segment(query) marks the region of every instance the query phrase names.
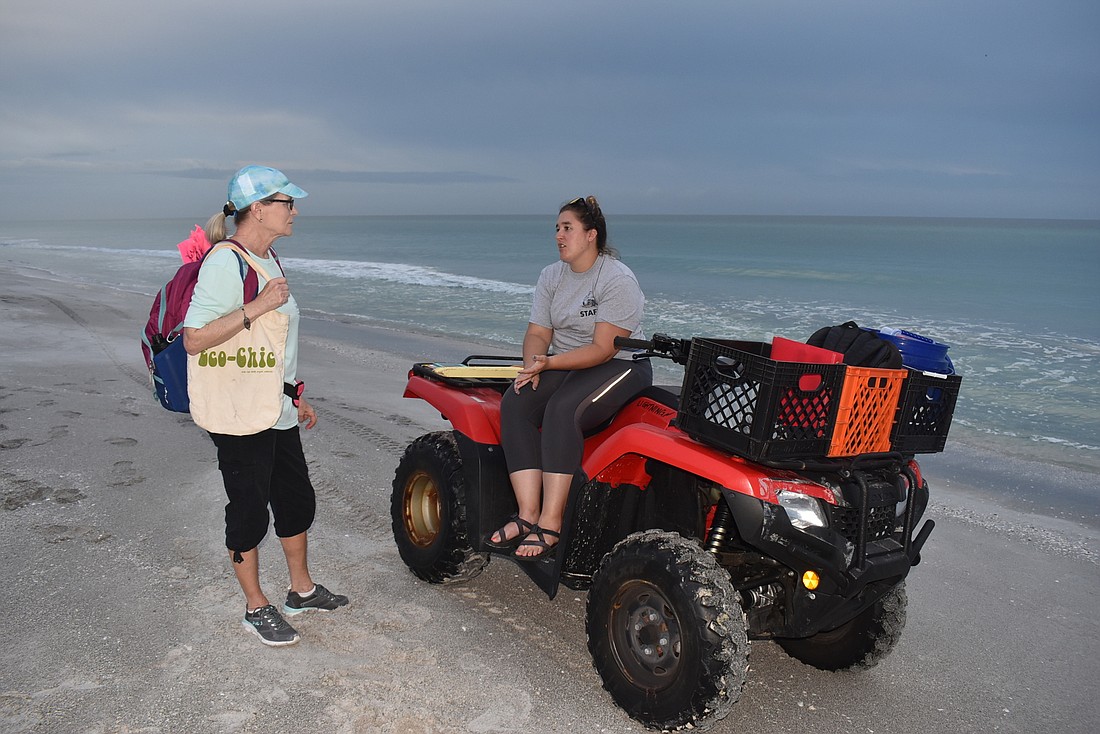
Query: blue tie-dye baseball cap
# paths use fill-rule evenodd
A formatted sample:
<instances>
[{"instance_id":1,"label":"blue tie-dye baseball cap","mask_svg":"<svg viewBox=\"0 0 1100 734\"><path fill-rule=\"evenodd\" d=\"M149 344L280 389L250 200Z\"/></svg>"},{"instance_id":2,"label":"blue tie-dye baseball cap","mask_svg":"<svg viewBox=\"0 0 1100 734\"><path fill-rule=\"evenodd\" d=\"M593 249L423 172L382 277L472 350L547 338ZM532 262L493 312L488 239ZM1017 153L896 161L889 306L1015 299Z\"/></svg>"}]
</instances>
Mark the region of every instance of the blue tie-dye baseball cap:
<instances>
[{"instance_id":1,"label":"blue tie-dye baseball cap","mask_svg":"<svg viewBox=\"0 0 1100 734\"><path fill-rule=\"evenodd\" d=\"M250 165L239 170L230 181L228 187L228 200L238 212L253 203L269 197L277 193L282 193L294 199L300 199L308 196L307 192L295 185L280 171L273 168L255 165Z\"/></svg>"}]
</instances>

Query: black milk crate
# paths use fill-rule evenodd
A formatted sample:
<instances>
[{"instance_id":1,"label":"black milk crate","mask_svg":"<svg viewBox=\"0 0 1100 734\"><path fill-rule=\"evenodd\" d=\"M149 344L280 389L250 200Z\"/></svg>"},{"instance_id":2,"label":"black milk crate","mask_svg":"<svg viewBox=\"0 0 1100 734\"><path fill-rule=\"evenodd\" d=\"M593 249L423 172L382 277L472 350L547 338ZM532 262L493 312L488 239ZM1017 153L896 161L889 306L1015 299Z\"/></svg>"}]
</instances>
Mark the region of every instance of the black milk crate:
<instances>
[{"instance_id":1,"label":"black milk crate","mask_svg":"<svg viewBox=\"0 0 1100 734\"><path fill-rule=\"evenodd\" d=\"M902 388L899 411L891 439L892 450L904 453L937 453L944 449L962 379L959 375L944 376L910 369Z\"/></svg>"},{"instance_id":2,"label":"black milk crate","mask_svg":"<svg viewBox=\"0 0 1100 734\"><path fill-rule=\"evenodd\" d=\"M753 460L826 456L837 414L845 375L843 364L821 364L770 360L770 345L765 343L694 338L691 342L676 425L694 439Z\"/></svg>"}]
</instances>

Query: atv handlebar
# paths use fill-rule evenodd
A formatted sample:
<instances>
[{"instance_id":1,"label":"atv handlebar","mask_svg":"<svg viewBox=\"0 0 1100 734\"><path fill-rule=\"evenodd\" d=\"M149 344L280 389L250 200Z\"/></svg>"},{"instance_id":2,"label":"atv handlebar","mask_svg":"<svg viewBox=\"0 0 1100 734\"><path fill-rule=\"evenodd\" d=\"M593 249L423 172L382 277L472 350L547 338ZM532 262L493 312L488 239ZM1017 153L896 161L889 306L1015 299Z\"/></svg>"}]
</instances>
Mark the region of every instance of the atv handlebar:
<instances>
[{"instance_id":1,"label":"atv handlebar","mask_svg":"<svg viewBox=\"0 0 1100 734\"><path fill-rule=\"evenodd\" d=\"M642 340L623 337L616 337L614 341L614 345L622 349L642 350L647 351L652 350L653 346L652 342L648 340Z\"/></svg>"},{"instance_id":2,"label":"atv handlebar","mask_svg":"<svg viewBox=\"0 0 1100 734\"><path fill-rule=\"evenodd\" d=\"M613 344L621 349L638 350L634 355L634 359L641 359L653 357L667 358L678 364L685 365L688 359L691 343L691 339L677 339L664 334L655 333L650 340L641 340L624 337L616 337Z\"/></svg>"}]
</instances>

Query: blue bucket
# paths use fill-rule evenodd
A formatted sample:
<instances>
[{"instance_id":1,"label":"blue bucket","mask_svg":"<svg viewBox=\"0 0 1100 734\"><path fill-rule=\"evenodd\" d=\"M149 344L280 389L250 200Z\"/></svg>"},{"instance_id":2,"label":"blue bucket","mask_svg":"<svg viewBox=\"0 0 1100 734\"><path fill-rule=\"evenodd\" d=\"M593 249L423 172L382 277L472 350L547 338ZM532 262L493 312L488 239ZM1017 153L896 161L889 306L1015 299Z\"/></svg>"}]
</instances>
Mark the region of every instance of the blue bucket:
<instances>
[{"instance_id":1,"label":"blue bucket","mask_svg":"<svg viewBox=\"0 0 1100 734\"><path fill-rule=\"evenodd\" d=\"M912 369L941 374L955 374L951 359L946 355L950 345L940 343L935 340L907 330L889 329L880 329L879 336L892 342L896 345L901 353L904 365Z\"/></svg>"}]
</instances>

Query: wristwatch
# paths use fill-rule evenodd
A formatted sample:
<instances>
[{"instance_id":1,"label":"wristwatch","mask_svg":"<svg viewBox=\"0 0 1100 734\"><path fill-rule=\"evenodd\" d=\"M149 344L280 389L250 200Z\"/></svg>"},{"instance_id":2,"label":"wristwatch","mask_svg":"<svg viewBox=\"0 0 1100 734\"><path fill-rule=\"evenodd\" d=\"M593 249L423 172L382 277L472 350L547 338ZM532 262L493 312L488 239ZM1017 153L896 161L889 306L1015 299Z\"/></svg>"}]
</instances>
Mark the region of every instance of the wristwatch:
<instances>
[{"instance_id":1,"label":"wristwatch","mask_svg":"<svg viewBox=\"0 0 1100 734\"><path fill-rule=\"evenodd\" d=\"M242 305L241 309L243 317L243 325L246 330L250 330L251 326L251 321L247 315L243 306Z\"/></svg>"}]
</instances>

